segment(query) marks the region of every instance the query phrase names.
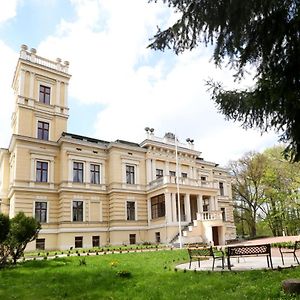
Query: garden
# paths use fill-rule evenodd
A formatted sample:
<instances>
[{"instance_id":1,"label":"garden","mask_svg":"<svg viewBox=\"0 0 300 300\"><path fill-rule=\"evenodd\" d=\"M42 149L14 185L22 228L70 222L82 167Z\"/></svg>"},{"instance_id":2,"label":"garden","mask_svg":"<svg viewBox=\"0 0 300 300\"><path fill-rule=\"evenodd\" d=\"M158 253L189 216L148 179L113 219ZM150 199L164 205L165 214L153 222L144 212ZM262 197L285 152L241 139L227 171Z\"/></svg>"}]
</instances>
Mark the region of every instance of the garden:
<instances>
[{"instance_id":1,"label":"garden","mask_svg":"<svg viewBox=\"0 0 300 300\"><path fill-rule=\"evenodd\" d=\"M73 255L51 259L37 256L33 259L22 261L14 265L10 265L0 270L0 299L117 299L233 299L298 299L294 296L284 294L281 287L281 282L286 279L300 277L300 268L295 268L276 270L259 270L243 272L213 272L209 271L201 272L177 269L176 265L189 261L186 249L181 250L145 249L144 250L115 252L99 252L88 255Z\"/></svg>"}]
</instances>

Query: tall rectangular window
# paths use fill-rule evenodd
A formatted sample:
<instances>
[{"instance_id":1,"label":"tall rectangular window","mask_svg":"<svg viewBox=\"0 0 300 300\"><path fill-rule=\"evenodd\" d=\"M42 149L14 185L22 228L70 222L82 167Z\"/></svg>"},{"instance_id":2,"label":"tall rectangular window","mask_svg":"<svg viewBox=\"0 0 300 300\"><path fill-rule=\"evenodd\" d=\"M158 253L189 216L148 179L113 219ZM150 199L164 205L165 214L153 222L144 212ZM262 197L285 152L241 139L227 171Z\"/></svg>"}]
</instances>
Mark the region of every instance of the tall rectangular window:
<instances>
[{"instance_id":1,"label":"tall rectangular window","mask_svg":"<svg viewBox=\"0 0 300 300\"><path fill-rule=\"evenodd\" d=\"M130 165L126 165L126 183L129 184L135 184L135 170L134 166Z\"/></svg>"},{"instance_id":2,"label":"tall rectangular window","mask_svg":"<svg viewBox=\"0 0 300 300\"><path fill-rule=\"evenodd\" d=\"M38 130L37 135L38 139L45 140L49 140L49 123L41 121L38 121Z\"/></svg>"},{"instance_id":3,"label":"tall rectangular window","mask_svg":"<svg viewBox=\"0 0 300 300\"><path fill-rule=\"evenodd\" d=\"M154 196L156 197L151 198L151 213L152 219L153 219L165 216L165 197L162 193L162 195Z\"/></svg>"},{"instance_id":4,"label":"tall rectangular window","mask_svg":"<svg viewBox=\"0 0 300 300\"><path fill-rule=\"evenodd\" d=\"M43 238L39 238L41 239L36 239L36 250L45 250L45 239Z\"/></svg>"},{"instance_id":5,"label":"tall rectangular window","mask_svg":"<svg viewBox=\"0 0 300 300\"><path fill-rule=\"evenodd\" d=\"M175 177L176 176L176 172L174 171L169 171L169 175Z\"/></svg>"},{"instance_id":6,"label":"tall rectangular window","mask_svg":"<svg viewBox=\"0 0 300 300\"><path fill-rule=\"evenodd\" d=\"M222 215L222 219L225 223L226 219L226 212L225 208L221 208Z\"/></svg>"},{"instance_id":7,"label":"tall rectangular window","mask_svg":"<svg viewBox=\"0 0 300 300\"><path fill-rule=\"evenodd\" d=\"M223 196L224 196L224 183L223 182L219 182L219 187L220 195Z\"/></svg>"},{"instance_id":8,"label":"tall rectangular window","mask_svg":"<svg viewBox=\"0 0 300 300\"><path fill-rule=\"evenodd\" d=\"M46 223L47 221L47 202L35 202L35 218L38 222L42 223Z\"/></svg>"},{"instance_id":9,"label":"tall rectangular window","mask_svg":"<svg viewBox=\"0 0 300 300\"><path fill-rule=\"evenodd\" d=\"M136 244L136 234L129 234L129 240L130 244Z\"/></svg>"},{"instance_id":10,"label":"tall rectangular window","mask_svg":"<svg viewBox=\"0 0 300 300\"><path fill-rule=\"evenodd\" d=\"M73 182L78 182L82 183L83 181L83 163L79 162L73 162Z\"/></svg>"},{"instance_id":11,"label":"tall rectangular window","mask_svg":"<svg viewBox=\"0 0 300 300\"><path fill-rule=\"evenodd\" d=\"M43 85L40 85L39 92L39 102L46 104L50 104L50 94L51 88Z\"/></svg>"},{"instance_id":12,"label":"tall rectangular window","mask_svg":"<svg viewBox=\"0 0 300 300\"><path fill-rule=\"evenodd\" d=\"M155 239L156 243L160 243L161 241L160 232L155 232Z\"/></svg>"},{"instance_id":13,"label":"tall rectangular window","mask_svg":"<svg viewBox=\"0 0 300 300\"><path fill-rule=\"evenodd\" d=\"M92 236L92 247L99 247L100 245L100 236Z\"/></svg>"},{"instance_id":14,"label":"tall rectangular window","mask_svg":"<svg viewBox=\"0 0 300 300\"><path fill-rule=\"evenodd\" d=\"M83 222L83 201L73 201L73 221L76 222Z\"/></svg>"},{"instance_id":15,"label":"tall rectangular window","mask_svg":"<svg viewBox=\"0 0 300 300\"><path fill-rule=\"evenodd\" d=\"M161 169L156 169L156 179L163 177L163 170Z\"/></svg>"},{"instance_id":16,"label":"tall rectangular window","mask_svg":"<svg viewBox=\"0 0 300 300\"><path fill-rule=\"evenodd\" d=\"M82 248L83 246L83 237L81 236L76 236L75 239L75 248Z\"/></svg>"},{"instance_id":17,"label":"tall rectangular window","mask_svg":"<svg viewBox=\"0 0 300 300\"><path fill-rule=\"evenodd\" d=\"M100 184L100 165L91 164L90 167L90 182L93 184Z\"/></svg>"},{"instance_id":18,"label":"tall rectangular window","mask_svg":"<svg viewBox=\"0 0 300 300\"><path fill-rule=\"evenodd\" d=\"M39 182L48 182L48 162L37 161L36 164L36 181Z\"/></svg>"},{"instance_id":19,"label":"tall rectangular window","mask_svg":"<svg viewBox=\"0 0 300 300\"><path fill-rule=\"evenodd\" d=\"M135 220L135 202L133 201L127 201L127 220Z\"/></svg>"}]
</instances>

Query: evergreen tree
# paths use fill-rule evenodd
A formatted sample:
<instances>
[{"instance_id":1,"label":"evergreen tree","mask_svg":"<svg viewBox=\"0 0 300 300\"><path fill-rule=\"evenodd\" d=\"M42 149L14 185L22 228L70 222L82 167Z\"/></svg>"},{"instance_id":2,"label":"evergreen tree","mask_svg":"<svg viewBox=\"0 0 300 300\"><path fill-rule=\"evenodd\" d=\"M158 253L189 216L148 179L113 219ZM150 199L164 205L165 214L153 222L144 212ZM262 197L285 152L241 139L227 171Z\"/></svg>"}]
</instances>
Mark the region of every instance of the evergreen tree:
<instances>
[{"instance_id":1,"label":"evergreen tree","mask_svg":"<svg viewBox=\"0 0 300 300\"><path fill-rule=\"evenodd\" d=\"M245 128L257 127L263 131L267 131L272 128L281 133L280 140L288 143L285 153L290 156L293 161L300 161L300 21L300 0L294 0L199 0L161 0L176 10L180 17L169 29L158 31L149 47L156 50L173 49L176 54L195 48L201 43L208 44L215 44L213 57L216 64L221 64L226 56L237 71L236 78L242 78L247 64L256 65L255 87L242 90L225 90L220 83L208 82L212 89L212 98L216 103L220 111L229 119L242 122Z\"/></svg>"}]
</instances>

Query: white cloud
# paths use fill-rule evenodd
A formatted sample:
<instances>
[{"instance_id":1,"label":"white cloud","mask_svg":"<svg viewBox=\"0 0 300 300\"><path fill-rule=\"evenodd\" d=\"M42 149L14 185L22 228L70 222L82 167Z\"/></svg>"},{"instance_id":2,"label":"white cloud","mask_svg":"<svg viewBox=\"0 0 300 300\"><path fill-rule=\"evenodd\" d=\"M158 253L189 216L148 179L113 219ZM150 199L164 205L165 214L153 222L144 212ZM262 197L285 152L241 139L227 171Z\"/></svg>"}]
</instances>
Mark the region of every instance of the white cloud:
<instances>
[{"instance_id":1,"label":"white cloud","mask_svg":"<svg viewBox=\"0 0 300 300\"><path fill-rule=\"evenodd\" d=\"M269 145L274 136L268 135L262 138L258 132L241 130L238 125L223 121L224 117L218 113L207 92L204 80L210 78L224 82L228 86L232 86L232 72L227 70L218 70L210 61L211 49L200 47L195 51L176 56L170 52L162 54L146 48L150 39L156 31L156 25L165 26L174 17L165 5L138 0L124 1L110 0L71 0L78 15L74 22L61 21L56 32L42 41L38 47L38 54L50 58L60 57L71 62L70 72L73 76L70 85L69 96L83 103L101 103L105 108L99 112L94 126L89 135L108 140L123 139L139 142L145 137L143 127L148 126L154 127L157 135L161 136L168 131L176 131L183 142L188 137L193 138L197 147L203 154L204 158L225 164L230 158L236 158L246 151Z\"/></svg>"},{"instance_id":2,"label":"white cloud","mask_svg":"<svg viewBox=\"0 0 300 300\"><path fill-rule=\"evenodd\" d=\"M11 133L11 127L10 129L11 121L11 117L14 107L14 101L13 92L11 86L17 59L17 54L0 40L0 64L1 68L0 77L0 86L1 96L0 101L1 105L0 114L0 147L7 147L10 139Z\"/></svg>"},{"instance_id":3,"label":"white cloud","mask_svg":"<svg viewBox=\"0 0 300 300\"><path fill-rule=\"evenodd\" d=\"M4 0L0 0L0 8L1 6L0 13L0 24L5 22L10 19L16 16L16 10L18 2L20 2L20 0L8 0L10 1Z\"/></svg>"}]
</instances>

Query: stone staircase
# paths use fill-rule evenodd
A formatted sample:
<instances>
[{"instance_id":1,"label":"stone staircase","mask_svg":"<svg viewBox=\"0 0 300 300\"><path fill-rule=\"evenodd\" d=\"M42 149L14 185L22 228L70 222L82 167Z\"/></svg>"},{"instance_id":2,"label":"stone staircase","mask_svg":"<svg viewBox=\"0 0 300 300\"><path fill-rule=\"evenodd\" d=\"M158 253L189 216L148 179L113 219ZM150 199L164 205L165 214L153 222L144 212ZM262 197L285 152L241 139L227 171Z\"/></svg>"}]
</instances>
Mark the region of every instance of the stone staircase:
<instances>
[{"instance_id":1,"label":"stone staircase","mask_svg":"<svg viewBox=\"0 0 300 300\"><path fill-rule=\"evenodd\" d=\"M187 225L182 229L182 244L199 243L209 243L213 238L208 238L211 232L211 228L212 224L221 226L223 222L222 219L222 215L220 211L216 211L214 212L209 212L197 213L197 219L193 221ZM170 242L174 247L180 247L179 240L179 234L178 232Z\"/></svg>"}]
</instances>

